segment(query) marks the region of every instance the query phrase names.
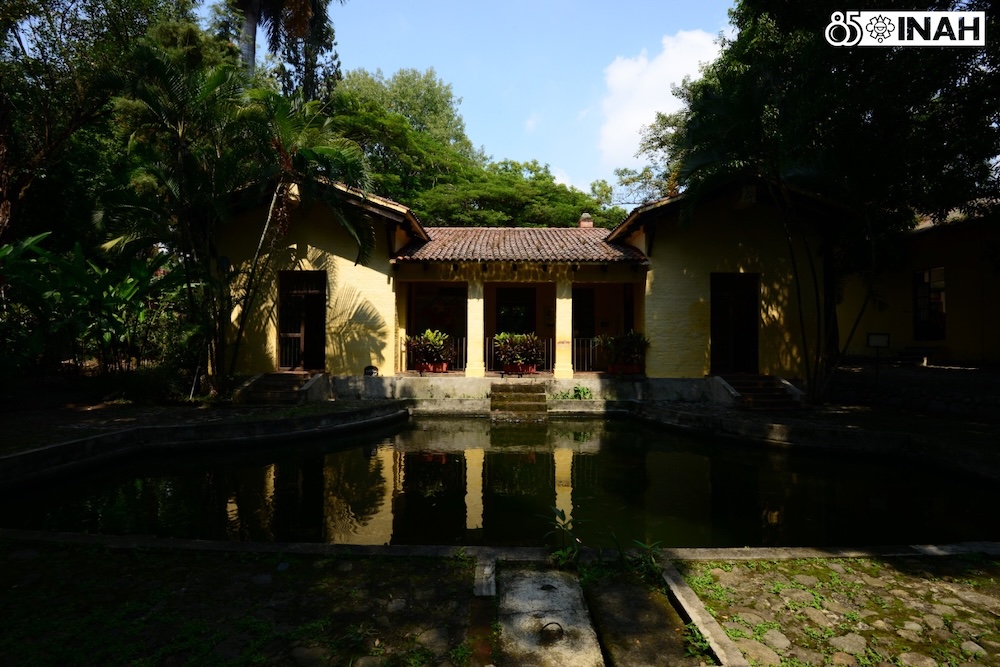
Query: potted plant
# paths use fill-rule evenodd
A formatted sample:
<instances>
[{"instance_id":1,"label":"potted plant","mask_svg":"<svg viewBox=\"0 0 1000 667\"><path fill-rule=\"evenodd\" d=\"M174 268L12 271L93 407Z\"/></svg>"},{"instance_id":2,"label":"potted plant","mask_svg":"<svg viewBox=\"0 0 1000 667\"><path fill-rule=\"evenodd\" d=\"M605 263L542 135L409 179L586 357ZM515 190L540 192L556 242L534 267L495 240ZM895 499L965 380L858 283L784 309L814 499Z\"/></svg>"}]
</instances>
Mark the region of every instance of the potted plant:
<instances>
[{"instance_id":1,"label":"potted plant","mask_svg":"<svg viewBox=\"0 0 1000 667\"><path fill-rule=\"evenodd\" d=\"M642 333L632 330L625 334L613 336L599 336L597 340L597 346L607 351L609 356L608 372L622 374L641 374L644 370L645 358L650 342Z\"/></svg>"},{"instance_id":2,"label":"potted plant","mask_svg":"<svg viewBox=\"0 0 1000 667\"><path fill-rule=\"evenodd\" d=\"M428 329L418 336L407 336L406 341L407 352L414 364L415 369L421 372L446 372L448 364L453 357L453 349L449 341L449 335L438 330Z\"/></svg>"},{"instance_id":3,"label":"potted plant","mask_svg":"<svg viewBox=\"0 0 1000 667\"><path fill-rule=\"evenodd\" d=\"M544 347L542 342L534 333L518 334L503 332L495 335L494 340L494 352L497 360L505 373L529 374L536 372L537 366L544 358Z\"/></svg>"}]
</instances>

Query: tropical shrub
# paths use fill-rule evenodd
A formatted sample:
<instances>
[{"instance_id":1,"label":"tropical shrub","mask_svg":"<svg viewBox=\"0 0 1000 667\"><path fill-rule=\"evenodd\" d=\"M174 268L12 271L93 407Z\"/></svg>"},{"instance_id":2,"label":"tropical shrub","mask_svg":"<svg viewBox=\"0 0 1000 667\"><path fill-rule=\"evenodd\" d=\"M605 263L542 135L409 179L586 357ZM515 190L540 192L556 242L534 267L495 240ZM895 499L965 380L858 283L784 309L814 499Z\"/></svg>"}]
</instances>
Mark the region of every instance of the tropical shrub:
<instances>
[{"instance_id":1,"label":"tropical shrub","mask_svg":"<svg viewBox=\"0 0 1000 667\"><path fill-rule=\"evenodd\" d=\"M407 336L405 343L409 358L415 363L420 364L427 363L431 364L450 363L454 357L454 349L448 334L437 330L428 329L418 336Z\"/></svg>"},{"instance_id":2,"label":"tropical shrub","mask_svg":"<svg viewBox=\"0 0 1000 667\"><path fill-rule=\"evenodd\" d=\"M494 353L497 360L503 366L520 364L527 365L536 365L542 362L544 358L544 348L543 343L534 333L518 334L504 332L494 335Z\"/></svg>"},{"instance_id":3,"label":"tropical shrub","mask_svg":"<svg viewBox=\"0 0 1000 667\"><path fill-rule=\"evenodd\" d=\"M609 335L599 336L596 342L597 347L608 352L610 364L632 364L642 365L645 361L646 352L651 342L642 333L632 330L625 334L613 336Z\"/></svg>"}]
</instances>

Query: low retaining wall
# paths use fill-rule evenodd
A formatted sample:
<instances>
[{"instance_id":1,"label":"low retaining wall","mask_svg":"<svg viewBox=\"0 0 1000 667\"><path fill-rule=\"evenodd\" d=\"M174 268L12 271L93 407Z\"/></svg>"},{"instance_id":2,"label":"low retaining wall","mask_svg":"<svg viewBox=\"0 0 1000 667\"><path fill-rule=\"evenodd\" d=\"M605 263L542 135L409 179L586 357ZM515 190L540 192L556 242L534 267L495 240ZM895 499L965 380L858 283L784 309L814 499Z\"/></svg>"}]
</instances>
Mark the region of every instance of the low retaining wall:
<instances>
[{"instance_id":1,"label":"low retaining wall","mask_svg":"<svg viewBox=\"0 0 1000 667\"><path fill-rule=\"evenodd\" d=\"M652 378L635 379L596 377L586 377L571 379L557 379L549 377L504 377L469 378L463 376L427 375L422 377L402 376L338 376L330 379L334 397L357 399L488 399L492 384L509 383L530 383L544 386L547 397L551 399L569 398L578 390L586 390L590 399L613 401L665 401L698 402L713 401L731 405L731 398L717 384L714 378L684 378L680 379Z\"/></svg>"},{"instance_id":2,"label":"low retaining wall","mask_svg":"<svg viewBox=\"0 0 1000 667\"><path fill-rule=\"evenodd\" d=\"M408 419L409 413L404 402L393 401L347 412L263 421L194 424L171 426L141 426L15 453L0 457L0 487L11 486L62 472L74 467L110 459L189 447L201 450L264 444L293 437L306 437L327 433L361 430L379 424Z\"/></svg>"}]
</instances>

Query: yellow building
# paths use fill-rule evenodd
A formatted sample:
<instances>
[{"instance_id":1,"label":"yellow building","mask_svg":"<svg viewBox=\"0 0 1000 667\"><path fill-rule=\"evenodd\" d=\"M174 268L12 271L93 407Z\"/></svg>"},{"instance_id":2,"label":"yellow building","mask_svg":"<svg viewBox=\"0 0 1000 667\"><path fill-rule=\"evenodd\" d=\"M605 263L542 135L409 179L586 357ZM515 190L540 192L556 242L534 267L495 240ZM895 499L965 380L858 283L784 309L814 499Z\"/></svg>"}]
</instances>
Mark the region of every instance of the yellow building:
<instances>
[{"instance_id":1,"label":"yellow building","mask_svg":"<svg viewBox=\"0 0 1000 667\"><path fill-rule=\"evenodd\" d=\"M648 255L649 267L645 285L643 329L652 342L645 369L648 377L689 378L737 373L764 374L798 379L806 377L804 365L806 352L814 353L817 343L814 337L820 306L809 265L815 267L819 286L823 270L815 251L817 246L810 223L804 234L792 224L791 236L803 292L798 295L788 237L778 212L768 202L764 187L736 185L719 189L694 207L682 195L639 207L609 236L608 241L631 243ZM802 211L816 210L809 205L803 205Z\"/></svg>"},{"instance_id":2,"label":"yellow building","mask_svg":"<svg viewBox=\"0 0 1000 667\"><path fill-rule=\"evenodd\" d=\"M850 356L910 360L949 364L1000 363L1000 311L994 306L1000 298L1000 227L995 220L973 219L937 225L923 224L902 237L896 247L899 253L891 268L878 274L873 285L875 297L862 309L867 289L859 277L852 277L846 285L844 301L838 306L842 342ZM859 312L863 313L854 336L848 341L851 326Z\"/></svg>"},{"instance_id":3,"label":"yellow building","mask_svg":"<svg viewBox=\"0 0 1000 667\"><path fill-rule=\"evenodd\" d=\"M344 205L375 227L376 253L368 265L356 265L357 246L321 203L294 212L279 247L273 250L260 298L256 299L239 353L239 370L252 373L298 368L322 370L332 375L362 375L367 367L376 367L380 375L400 374L414 366L406 356L405 337L431 329L444 331L457 346L452 371L479 378L497 369L491 350L493 336L500 332L533 332L544 341L546 353L540 369L557 378L572 378L577 373L606 370L608 359L593 345L596 337L639 331L650 340L645 370L649 378L702 378L707 375L740 372L802 377L803 345L788 244L779 218L771 207L757 201L757 188L730 187L698 206L692 221L686 218L683 196L640 207L613 231L593 227L587 214L572 228L423 228L406 206L339 187ZM220 253L233 268L235 295L256 248L265 215L258 210L233 221L218 239ZM804 289L802 315L809 331L816 319L816 300ZM800 264L809 250L796 241ZM241 317L238 306L233 312L234 332Z\"/></svg>"}]
</instances>

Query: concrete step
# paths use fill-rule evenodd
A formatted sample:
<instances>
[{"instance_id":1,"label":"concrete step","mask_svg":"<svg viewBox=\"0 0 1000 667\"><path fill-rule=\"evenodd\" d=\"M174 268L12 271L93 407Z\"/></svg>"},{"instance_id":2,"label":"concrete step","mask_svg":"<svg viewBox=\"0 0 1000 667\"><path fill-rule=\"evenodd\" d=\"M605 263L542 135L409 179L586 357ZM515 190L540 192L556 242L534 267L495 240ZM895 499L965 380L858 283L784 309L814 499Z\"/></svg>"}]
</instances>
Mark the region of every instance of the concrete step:
<instances>
[{"instance_id":1,"label":"concrete step","mask_svg":"<svg viewBox=\"0 0 1000 667\"><path fill-rule=\"evenodd\" d=\"M545 394L545 390L544 386L536 383L524 383L513 382L509 383L491 383L491 394Z\"/></svg>"},{"instance_id":2,"label":"concrete step","mask_svg":"<svg viewBox=\"0 0 1000 667\"><path fill-rule=\"evenodd\" d=\"M495 394L491 395L491 401L493 404L526 403L540 403L544 404L547 400L545 394L534 394L514 393L512 394Z\"/></svg>"},{"instance_id":3,"label":"concrete step","mask_svg":"<svg viewBox=\"0 0 1000 667\"><path fill-rule=\"evenodd\" d=\"M311 378L311 374L304 372L278 372L263 375L259 377L241 391L239 401L246 404L283 405L294 405L300 403L300 396L298 392Z\"/></svg>"},{"instance_id":4,"label":"concrete step","mask_svg":"<svg viewBox=\"0 0 1000 667\"><path fill-rule=\"evenodd\" d=\"M539 412L543 413L547 411L547 404L544 402L503 401L501 402L495 402L491 403L491 411L522 412L528 412L532 413Z\"/></svg>"},{"instance_id":5,"label":"concrete step","mask_svg":"<svg viewBox=\"0 0 1000 667\"><path fill-rule=\"evenodd\" d=\"M735 375L722 378L740 395L740 401L744 407L754 410L795 410L801 408L800 402L788 392L786 387L777 377L758 375Z\"/></svg>"},{"instance_id":6,"label":"concrete step","mask_svg":"<svg viewBox=\"0 0 1000 667\"><path fill-rule=\"evenodd\" d=\"M501 410L495 410L490 413L491 422L507 423L514 424L542 424L548 421L548 412L526 412L520 411L516 412Z\"/></svg>"},{"instance_id":7,"label":"concrete step","mask_svg":"<svg viewBox=\"0 0 1000 667\"><path fill-rule=\"evenodd\" d=\"M289 391L262 391L252 390L244 393L243 398L243 402L248 404L265 405L296 405L299 401L299 397L297 393Z\"/></svg>"},{"instance_id":8,"label":"concrete step","mask_svg":"<svg viewBox=\"0 0 1000 667\"><path fill-rule=\"evenodd\" d=\"M495 421L521 422L526 421L542 421L547 419L547 399L544 386L534 383L492 383L490 396L491 418Z\"/></svg>"},{"instance_id":9,"label":"concrete step","mask_svg":"<svg viewBox=\"0 0 1000 667\"><path fill-rule=\"evenodd\" d=\"M604 657L592 624L579 582L574 574L554 570L504 569L497 576L498 601L499 645L505 664L518 665L536 665L548 667L605 667Z\"/></svg>"}]
</instances>

